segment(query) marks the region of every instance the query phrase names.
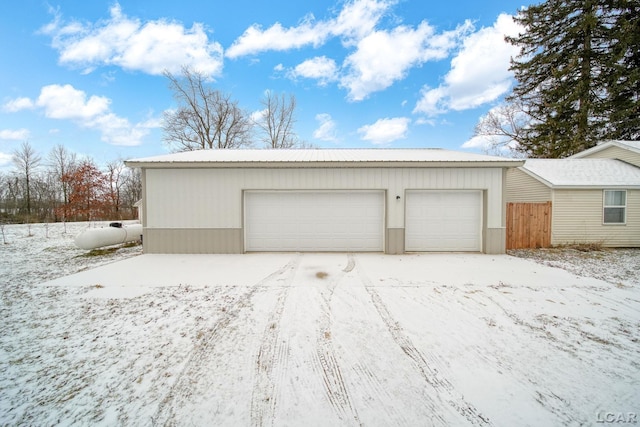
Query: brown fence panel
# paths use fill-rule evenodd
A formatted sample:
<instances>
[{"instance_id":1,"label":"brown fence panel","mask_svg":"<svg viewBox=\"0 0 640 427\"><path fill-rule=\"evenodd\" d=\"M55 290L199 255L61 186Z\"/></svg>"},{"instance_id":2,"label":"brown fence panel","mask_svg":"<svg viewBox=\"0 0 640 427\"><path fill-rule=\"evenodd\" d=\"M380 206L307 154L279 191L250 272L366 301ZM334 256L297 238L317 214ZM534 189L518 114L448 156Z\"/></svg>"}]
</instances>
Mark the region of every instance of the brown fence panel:
<instances>
[{"instance_id":1,"label":"brown fence panel","mask_svg":"<svg viewBox=\"0 0 640 427\"><path fill-rule=\"evenodd\" d=\"M507 203L507 237L506 248L511 249L532 248L551 247L551 202L543 203Z\"/></svg>"}]
</instances>

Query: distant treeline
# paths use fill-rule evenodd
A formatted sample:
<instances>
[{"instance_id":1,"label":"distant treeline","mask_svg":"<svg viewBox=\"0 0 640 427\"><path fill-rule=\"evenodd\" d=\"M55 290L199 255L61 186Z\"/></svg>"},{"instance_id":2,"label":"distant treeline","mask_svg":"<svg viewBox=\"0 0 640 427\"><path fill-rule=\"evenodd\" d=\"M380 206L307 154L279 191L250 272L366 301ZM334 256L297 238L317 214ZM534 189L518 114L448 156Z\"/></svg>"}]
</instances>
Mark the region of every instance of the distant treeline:
<instances>
[{"instance_id":1,"label":"distant treeline","mask_svg":"<svg viewBox=\"0 0 640 427\"><path fill-rule=\"evenodd\" d=\"M84 157L80 158L62 145L57 146L44 156L36 151L29 143L25 142L13 152L13 167L10 172L0 172L0 221L7 223L113 220L134 219L137 214L134 204L141 198L141 178L138 170L127 168L121 159L110 161L100 169L93 159Z\"/></svg>"}]
</instances>

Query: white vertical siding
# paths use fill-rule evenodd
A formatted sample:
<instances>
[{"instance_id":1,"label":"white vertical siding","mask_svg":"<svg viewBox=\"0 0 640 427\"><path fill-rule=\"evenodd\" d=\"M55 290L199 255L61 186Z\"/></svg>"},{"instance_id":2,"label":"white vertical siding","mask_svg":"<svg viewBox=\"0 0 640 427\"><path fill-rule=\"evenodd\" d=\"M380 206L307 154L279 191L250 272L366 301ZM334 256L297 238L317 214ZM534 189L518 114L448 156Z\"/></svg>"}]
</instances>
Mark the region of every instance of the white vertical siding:
<instances>
[{"instance_id":1,"label":"white vertical siding","mask_svg":"<svg viewBox=\"0 0 640 427\"><path fill-rule=\"evenodd\" d=\"M551 201L551 189L547 186L516 167L507 171L507 178L506 201L509 202L535 203Z\"/></svg>"},{"instance_id":2,"label":"white vertical siding","mask_svg":"<svg viewBox=\"0 0 640 427\"><path fill-rule=\"evenodd\" d=\"M552 245L564 244L601 242L604 246L615 247L623 247L640 246L640 190L627 190L627 208L625 225L603 225L602 211L603 207L603 190L555 190L552 208Z\"/></svg>"},{"instance_id":3,"label":"white vertical siding","mask_svg":"<svg viewBox=\"0 0 640 427\"><path fill-rule=\"evenodd\" d=\"M502 168L286 168L282 169L252 168L241 169L229 168L187 168L183 169L146 169L146 186L147 228L242 228L242 190L282 189L318 190L345 189L374 189L387 191L387 228L404 228L404 192L408 189L464 189L487 190L487 228L502 227ZM395 200L399 194L401 201Z\"/></svg>"}]
</instances>

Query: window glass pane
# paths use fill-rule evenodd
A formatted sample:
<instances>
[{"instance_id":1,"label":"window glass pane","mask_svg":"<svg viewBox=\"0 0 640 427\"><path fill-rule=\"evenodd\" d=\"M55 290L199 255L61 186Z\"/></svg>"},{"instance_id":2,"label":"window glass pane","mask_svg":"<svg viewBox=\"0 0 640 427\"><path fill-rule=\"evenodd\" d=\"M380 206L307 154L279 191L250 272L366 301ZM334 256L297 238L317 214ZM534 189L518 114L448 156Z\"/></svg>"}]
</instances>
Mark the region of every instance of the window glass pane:
<instances>
[{"instance_id":1,"label":"window glass pane","mask_svg":"<svg viewBox=\"0 0 640 427\"><path fill-rule=\"evenodd\" d=\"M604 223L625 223L625 208L604 208Z\"/></svg>"},{"instance_id":2,"label":"window glass pane","mask_svg":"<svg viewBox=\"0 0 640 427\"><path fill-rule=\"evenodd\" d=\"M616 191L610 190L612 191L605 191L605 206L625 206L626 202L626 191Z\"/></svg>"}]
</instances>

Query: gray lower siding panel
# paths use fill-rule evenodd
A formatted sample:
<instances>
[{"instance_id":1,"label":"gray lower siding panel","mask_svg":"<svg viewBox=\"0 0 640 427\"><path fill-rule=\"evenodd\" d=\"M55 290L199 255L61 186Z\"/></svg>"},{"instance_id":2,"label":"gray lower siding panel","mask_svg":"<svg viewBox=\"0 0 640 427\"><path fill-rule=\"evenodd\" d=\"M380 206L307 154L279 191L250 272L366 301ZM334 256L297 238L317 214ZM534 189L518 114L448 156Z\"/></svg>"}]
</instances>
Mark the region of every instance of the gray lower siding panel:
<instances>
[{"instance_id":1,"label":"gray lower siding panel","mask_svg":"<svg viewBox=\"0 0 640 427\"><path fill-rule=\"evenodd\" d=\"M484 245L483 252L487 254L502 254L506 253L506 230L505 226L500 228L487 228L484 237Z\"/></svg>"},{"instance_id":2,"label":"gray lower siding panel","mask_svg":"<svg viewBox=\"0 0 640 427\"><path fill-rule=\"evenodd\" d=\"M243 245L243 229L144 229L144 236L143 245L145 253L173 254L239 254L244 252ZM506 250L506 228L487 228L484 237L484 245L483 252L489 254L504 254ZM386 243L385 254L400 254L404 253L405 228L387 228L386 233Z\"/></svg>"},{"instance_id":3,"label":"gray lower siding panel","mask_svg":"<svg viewBox=\"0 0 640 427\"><path fill-rule=\"evenodd\" d=\"M146 228L143 232L143 248L145 253L176 254L234 254L243 253L243 236L242 229L232 229L228 228L222 229L164 229Z\"/></svg>"},{"instance_id":4,"label":"gray lower siding panel","mask_svg":"<svg viewBox=\"0 0 640 427\"><path fill-rule=\"evenodd\" d=\"M386 228L386 238L385 240L386 244L385 253L390 254L400 254L404 253L405 243L404 239L405 235L405 228Z\"/></svg>"}]
</instances>

